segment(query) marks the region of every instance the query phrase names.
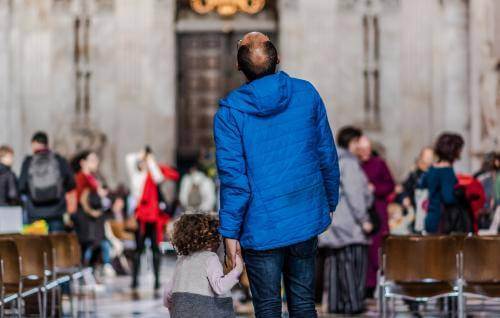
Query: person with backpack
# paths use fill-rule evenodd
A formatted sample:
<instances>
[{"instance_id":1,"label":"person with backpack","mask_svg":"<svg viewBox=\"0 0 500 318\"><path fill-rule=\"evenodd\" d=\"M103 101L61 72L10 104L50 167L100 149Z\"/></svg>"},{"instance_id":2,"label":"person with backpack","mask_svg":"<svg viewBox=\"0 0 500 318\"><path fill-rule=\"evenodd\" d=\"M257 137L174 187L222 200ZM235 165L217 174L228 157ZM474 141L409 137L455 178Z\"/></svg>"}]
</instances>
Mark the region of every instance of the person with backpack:
<instances>
[{"instance_id":1,"label":"person with backpack","mask_svg":"<svg viewBox=\"0 0 500 318\"><path fill-rule=\"evenodd\" d=\"M50 149L48 135L44 132L36 132L33 136L31 141L32 155L26 157L22 165L19 181L19 186L20 192L26 196L25 206L28 218L28 222L33 222L37 220L44 220L48 223L49 232L64 231L64 225L63 216L67 213L66 198L66 194L75 188L75 180L71 169L67 161L61 156Z\"/></svg>"},{"instance_id":2,"label":"person with backpack","mask_svg":"<svg viewBox=\"0 0 500 318\"><path fill-rule=\"evenodd\" d=\"M182 179L180 187L179 200L184 210L194 212L208 213L213 211L214 209L216 199L215 194L215 187L214 182L201 171L199 169L197 165L194 165Z\"/></svg>"},{"instance_id":3,"label":"person with backpack","mask_svg":"<svg viewBox=\"0 0 500 318\"><path fill-rule=\"evenodd\" d=\"M11 168L13 162L14 154L13 149L8 146L4 145L0 147L0 206L10 206L19 204L19 194L17 182L17 178Z\"/></svg>"},{"instance_id":4,"label":"person with backpack","mask_svg":"<svg viewBox=\"0 0 500 318\"><path fill-rule=\"evenodd\" d=\"M155 294L158 294L160 286L160 256L159 243L163 241L163 237L165 226L168 223L170 216L165 206L166 203L159 185L168 180L176 181L180 178L178 172L174 169L165 165L159 165L156 160L149 146L147 146L143 151L127 155L126 160L127 167L130 179L130 186L135 205L135 217L137 221L136 242L136 249L133 262L133 273L132 288L135 296L137 295L138 279L140 268L141 256L145 249L145 240L149 239L152 251L155 280L154 284Z\"/></svg>"},{"instance_id":5,"label":"person with backpack","mask_svg":"<svg viewBox=\"0 0 500 318\"><path fill-rule=\"evenodd\" d=\"M425 221L425 231L428 233L439 233L448 234L454 232L460 232L464 233L472 230L472 225L468 215L466 204L465 192L463 188L457 187L458 180L453 168L454 162L459 159L463 148L464 142L463 138L458 134L452 133L443 133L438 138L435 145L434 150L437 160L428 170L423 177L421 183L421 187L428 189L428 209Z\"/></svg>"}]
</instances>

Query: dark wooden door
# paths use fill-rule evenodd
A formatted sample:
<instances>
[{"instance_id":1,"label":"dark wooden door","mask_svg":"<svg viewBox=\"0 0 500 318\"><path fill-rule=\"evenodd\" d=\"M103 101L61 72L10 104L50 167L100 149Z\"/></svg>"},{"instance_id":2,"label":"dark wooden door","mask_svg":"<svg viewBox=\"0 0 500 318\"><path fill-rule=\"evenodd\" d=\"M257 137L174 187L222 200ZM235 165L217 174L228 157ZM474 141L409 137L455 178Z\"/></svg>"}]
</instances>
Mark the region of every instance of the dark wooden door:
<instances>
[{"instance_id":1,"label":"dark wooden door","mask_svg":"<svg viewBox=\"0 0 500 318\"><path fill-rule=\"evenodd\" d=\"M200 151L209 149L213 147L213 118L218 108L218 101L229 92L244 83L244 77L236 68L236 48L238 40L242 38L244 33L202 32L198 33L186 33L178 35L178 88L177 105L178 127L177 132L178 164L182 166L185 161L191 162L196 159Z\"/></svg>"}]
</instances>

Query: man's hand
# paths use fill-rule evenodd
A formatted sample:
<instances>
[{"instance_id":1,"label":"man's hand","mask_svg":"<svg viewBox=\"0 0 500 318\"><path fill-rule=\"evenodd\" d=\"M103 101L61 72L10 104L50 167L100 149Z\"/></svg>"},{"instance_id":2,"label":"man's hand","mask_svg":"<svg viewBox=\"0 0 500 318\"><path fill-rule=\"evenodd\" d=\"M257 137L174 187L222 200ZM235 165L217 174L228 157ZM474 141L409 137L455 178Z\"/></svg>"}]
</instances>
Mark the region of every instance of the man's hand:
<instances>
[{"instance_id":1,"label":"man's hand","mask_svg":"<svg viewBox=\"0 0 500 318\"><path fill-rule=\"evenodd\" d=\"M241 274L243 271L243 262L242 257L238 254L237 254L234 268L241 276Z\"/></svg>"},{"instance_id":2,"label":"man's hand","mask_svg":"<svg viewBox=\"0 0 500 318\"><path fill-rule=\"evenodd\" d=\"M363 231L367 234L369 234L373 231L373 227L372 223L368 222L364 222L362 223L362 227Z\"/></svg>"},{"instance_id":3,"label":"man's hand","mask_svg":"<svg viewBox=\"0 0 500 318\"><path fill-rule=\"evenodd\" d=\"M374 193L375 192L375 188L374 184L370 183L369 182L368 187L370 191L370 192Z\"/></svg>"},{"instance_id":4,"label":"man's hand","mask_svg":"<svg viewBox=\"0 0 500 318\"><path fill-rule=\"evenodd\" d=\"M237 265L237 256L238 254L241 258L241 249L239 241L235 239L225 238L224 240L226 251L227 254L231 261L232 268L235 268Z\"/></svg>"}]
</instances>

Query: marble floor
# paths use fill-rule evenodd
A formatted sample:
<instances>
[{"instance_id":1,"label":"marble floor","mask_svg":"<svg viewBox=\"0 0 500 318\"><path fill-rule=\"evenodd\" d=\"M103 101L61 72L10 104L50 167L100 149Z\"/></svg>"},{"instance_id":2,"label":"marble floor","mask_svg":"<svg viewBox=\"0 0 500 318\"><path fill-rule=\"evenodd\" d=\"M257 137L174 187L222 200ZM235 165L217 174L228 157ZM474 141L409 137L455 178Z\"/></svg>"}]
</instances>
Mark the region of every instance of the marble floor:
<instances>
[{"instance_id":1,"label":"marble floor","mask_svg":"<svg viewBox=\"0 0 500 318\"><path fill-rule=\"evenodd\" d=\"M153 276L151 267L148 263L146 266L142 266L143 270L141 276L141 284L137 295L133 295L129 287L130 281L130 277L126 276L121 276L103 281L104 289L98 293L97 300L97 314L92 316L101 318L116 318L141 317L150 318L169 317L168 312L162 305L161 299L155 297L152 287L153 285ZM171 277L175 262L175 256L165 256L162 262L162 276L165 282ZM374 301L368 303L368 312L363 315L356 317L379 317ZM241 306L239 312L238 317L254 317L251 313L251 306ZM473 317L500 317L500 312L496 313L478 311ZM391 317L415 317L408 313L399 313ZM396 307L398 310L405 311L406 307L401 302L397 302ZM423 314L422 317L442 317L441 314ZM333 315L321 315L320 318L341 317Z\"/></svg>"}]
</instances>

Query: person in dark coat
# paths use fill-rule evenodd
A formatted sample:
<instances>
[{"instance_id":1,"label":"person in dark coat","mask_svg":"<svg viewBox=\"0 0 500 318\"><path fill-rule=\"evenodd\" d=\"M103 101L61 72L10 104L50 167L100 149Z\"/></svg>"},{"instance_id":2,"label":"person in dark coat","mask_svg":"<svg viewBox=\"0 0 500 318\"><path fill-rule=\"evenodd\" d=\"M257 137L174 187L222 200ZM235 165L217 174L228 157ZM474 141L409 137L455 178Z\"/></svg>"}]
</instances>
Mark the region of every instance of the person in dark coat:
<instances>
[{"instance_id":1,"label":"person in dark coat","mask_svg":"<svg viewBox=\"0 0 500 318\"><path fill-rule=\"evenodd\" d=\"M358 149L358 156L360 159L362 167L370 183L370 187L375 197L374 205L379 221L379 231L371 235L372 243L369 248L367 279L367 296L371 298L377 283L377 273L379 266L379 249L382 243L383 237L389 234L388 216L387 212L388 200L389 195L395 190L395 183L391 173L385 161L379 156L374 155L372 149L370 140L365 136L360 138Z\"/></svg>"},{"instance_id":2,"label":"person in dark coat","mask_svg":"<svg viewBox=\"0 0 500 318\"><path fill-rule=\"evenodd\" d=\"M11 169L12 163L13 163L14 153L12 148L5 145L0 147L0 206L10 206L19 204L19 194L17 182L16 177L14 173Z\"/></svg>"},{"instance_id":3,"label":"person in dark coat","mask_svg":"<svg viewBox=\"0 0 500 318\"><path fill-rule=\"evenodd\" d=\"M429 189L429 202L428 211L425 220L425 230L429 233L441 233L441 224L443 211L443 207L453 205L457 203L457 199L455 195L455 187L458 182L453 166L454 162L459 159L464 144L464 140L460 135L452 133L444 133L437 138L434 150L438 160L426 173L422 180L421 187Z\"/></svg>"},{"instance_id":4,"label":"person in dark coat","mask_svg":"<svg viewBox=\"0 0 500 318\"><path fill-rule=\"evenodd\" d=\"M416 162L414 170L410 172L408 176L405 180L402 185L403 191L403 197L409 197L412 207L416 209L415 195L415 191L418 187L424 174L429 168L433 164L434 158L434 153L433 149L429 147L426 147L422 149Z\"/></svg>"},{"instance_id":5,"label":"person in dark coat","mask_svg":"<svg viewBox=\"0 0 500 318\"><path fill-rule=\"evenodd\" d=\"M48 222L49 232L64 231L64 223L63 216L67 213L66 194L75 188L75 182L73 173L67 161L60 155L52 151L49 147L49 138L45 132L37 132L32 136L31 146L33 155L26 157L22 164L19 182L20 193L26 196L25 206L28 216L28 221L31 222L42 219Z\"/></svg>"}]
</instances>

